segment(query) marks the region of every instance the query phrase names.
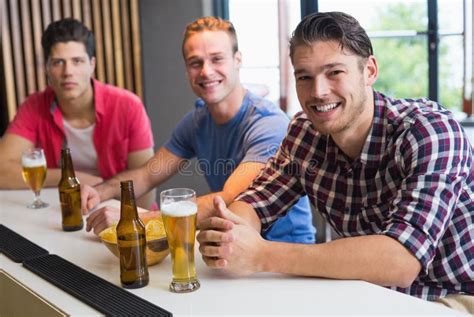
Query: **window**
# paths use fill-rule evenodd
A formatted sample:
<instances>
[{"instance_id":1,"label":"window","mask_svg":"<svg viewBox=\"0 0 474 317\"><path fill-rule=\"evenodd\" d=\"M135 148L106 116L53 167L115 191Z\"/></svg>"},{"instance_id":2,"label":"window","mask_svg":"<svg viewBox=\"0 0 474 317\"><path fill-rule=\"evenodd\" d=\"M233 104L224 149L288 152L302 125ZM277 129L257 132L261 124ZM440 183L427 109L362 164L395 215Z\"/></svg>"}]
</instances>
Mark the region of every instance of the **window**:
<instances>
[{"instance_id":1,"label":"window","mask_svg":"<svg viewBox=\"0 0 474 317\"><path fill-rule=\"evenodd\" d=\"M243 55L243 66L241 70L241 80L245 86L255 91L264 92L267 98L274 102L290 114L297 112L300 108L295 96L293 73L289 57L288 42L292 32L300 20L300 2L292 0L228 0L229 19L234 25L238 34L239 48Z\"/></svg>"},{"instance_id":2,"label":"window","mask_svg":"<svg viewBox=\"0 0 474 317\"><path fill-rule=\"evenodd\" d=\"M453 105L455 110L461 110L462 106L463 86L464 70L464 54L463 39L464 35L463 14L463 0L438 0L439 46L439 99L442 104L449 105Z\"/></svg>"},{"instance_id":3,"label":"window","mask_svg":"<svg viewBox=\"0 0 474 317\"><path fill-rule=\"evenodd\" d=\"M458 119L463 119L463 99L470 99L471 105L467 108L464 100L464 111L472 112L472 40L467 30L472 24L472 8L469 0L367 0L363 1L341 0L321 0L317 1L303 0L222 0L228 7L228 17L236 27L244 60L241 76L244 83L252 83L266 86L269 91L268 98L277 103L291 115L300 110L295 94L291 63L282 54L288 55L288 39L300 19L300 7L305 11L343 11L354 16L366 30L373 43L375 55L379 65L379 77L374 88L392 96L402 98L430 97L459 114ZM438 46L434 45L438 36ZM282 28L286 32L282 36Z\"/></svg>"}]
</instances>

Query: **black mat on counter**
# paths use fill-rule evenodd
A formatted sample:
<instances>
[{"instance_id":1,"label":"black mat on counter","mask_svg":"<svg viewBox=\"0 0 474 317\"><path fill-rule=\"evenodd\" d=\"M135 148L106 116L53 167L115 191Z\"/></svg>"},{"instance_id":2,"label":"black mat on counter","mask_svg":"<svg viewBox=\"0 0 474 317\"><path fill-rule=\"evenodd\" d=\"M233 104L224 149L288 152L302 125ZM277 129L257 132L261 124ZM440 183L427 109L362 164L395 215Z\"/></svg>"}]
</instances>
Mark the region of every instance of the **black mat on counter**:
<instances>
[{"instance_id":1,"label":"black mat on counter","mask_svg":"<svg viewBox=\"0 0 474 317\"><path fill-rule=\"evenodd\" d=\"M65 291L93 307L108 316L173 316L171 313L95 275L56 255L49 255L38 258L32 259L22 262L25 267Z\"/></svg>"},{"instance_id":2,"label":"black mat on counter","mask_svg":"<svg viewBox=\"0 0 474 317\"><path fill-rule=\"evenodd\" d=\"M49 252L3 225L0 224L0 252L3 253L15 262L21 262L27 259L35 258L41 256L47 255Z\"/></svg>"}]
</instances>

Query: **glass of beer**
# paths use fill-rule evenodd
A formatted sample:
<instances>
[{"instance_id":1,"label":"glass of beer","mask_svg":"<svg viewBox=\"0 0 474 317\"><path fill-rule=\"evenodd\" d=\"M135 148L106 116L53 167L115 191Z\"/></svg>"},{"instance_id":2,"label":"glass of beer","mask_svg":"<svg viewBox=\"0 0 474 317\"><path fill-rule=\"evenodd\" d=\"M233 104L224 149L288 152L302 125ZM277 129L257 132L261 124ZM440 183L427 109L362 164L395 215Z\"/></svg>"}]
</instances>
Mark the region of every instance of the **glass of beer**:
<instances>
[{"instance_id":1,"label":"glass of beer","mask_svg":"<svg viewBox=\"0 0 474 317\"><path fill-rule=\"evenodd\" d=\"M196 222L197 210L196 195L195 191L185 188L176 188L167 190L161 192L160 197L160 205L164 224L171 255L173 277L170 286L170 291L178 293L187 292L191 292L199 289L200 285L196 275L194 256L194 249L196 230Z\"/></svg>"},{"instance_id":2,"label":"glass of beer","mask_svg":"<svg viewBox=\"0 0 474 317\"><path fill-rule=\"evenodd\" d=\"M26 206L29 208L32 209L37 209L44 208L49 206L49 204L44 202L40 199L40 194L46 175L47 168L46 161L43 149L39 148L31 148L33 149L28 149L22 153L21 161L22 165L22 175L25 182L31 189L34 193L34 199L32 203Z\"/></svg>"}]
</instances>

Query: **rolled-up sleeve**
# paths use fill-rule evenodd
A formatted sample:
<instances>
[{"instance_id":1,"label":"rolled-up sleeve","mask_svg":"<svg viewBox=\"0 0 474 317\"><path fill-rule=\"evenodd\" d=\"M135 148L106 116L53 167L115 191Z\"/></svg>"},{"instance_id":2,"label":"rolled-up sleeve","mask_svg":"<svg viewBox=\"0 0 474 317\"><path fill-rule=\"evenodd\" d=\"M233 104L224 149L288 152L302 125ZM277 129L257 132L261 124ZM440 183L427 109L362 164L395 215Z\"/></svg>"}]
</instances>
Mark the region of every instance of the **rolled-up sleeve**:
<instances>
[{"instance_id":1,"label":"rolled-up sleeve","mask_svg":"<svg viewBox=\"0 0 474 317\"><path fill-rule=\"evenodd\" d=\"M420 262L425 273L435 257L438 244L452 218L459 195L462 191L463 180L469 176L471 162L467 161L471 151L470 146L462 136L462 131L458 123L451 119L425 118L424 121L415 122L406 132L399 142L396 153L398 169L403 175L403 181L391 206L392 212L386 223L382 233L397 240L407 248Z\"/></svg>"}]
</instances>

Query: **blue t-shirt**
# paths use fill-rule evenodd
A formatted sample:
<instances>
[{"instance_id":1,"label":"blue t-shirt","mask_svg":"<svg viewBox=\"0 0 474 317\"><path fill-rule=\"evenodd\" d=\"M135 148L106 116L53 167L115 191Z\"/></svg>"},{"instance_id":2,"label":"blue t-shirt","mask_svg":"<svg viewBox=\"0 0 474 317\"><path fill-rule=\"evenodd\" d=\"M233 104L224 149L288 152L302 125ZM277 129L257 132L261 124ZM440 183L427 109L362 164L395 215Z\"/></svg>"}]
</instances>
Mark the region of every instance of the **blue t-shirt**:
<instances>
[{"instance_id":1,"label":"blue t-shirt","mask_svg":"<svg viewBox=\"0 0 474 317\"><path fill-rule=\"evenodd\" d=\"M175 128L170 139L164 146L175 155L187 159L197 157L200 170L205 177L212 192L217 192L222 190L227 179L241 162L256 162L265 163L278 149L287 131L289 119L282 111L269 101L247 92L240 110L230 121L220 125L215 123L205 103L200 98L196 102L196 108L185 115ZM280 218L264 235L266 239L277 241L308 243L315 243L315 230L312 224L312 216L309 202L306 195L294 205L285 217Z\"/></svg>"}]
</instances>

